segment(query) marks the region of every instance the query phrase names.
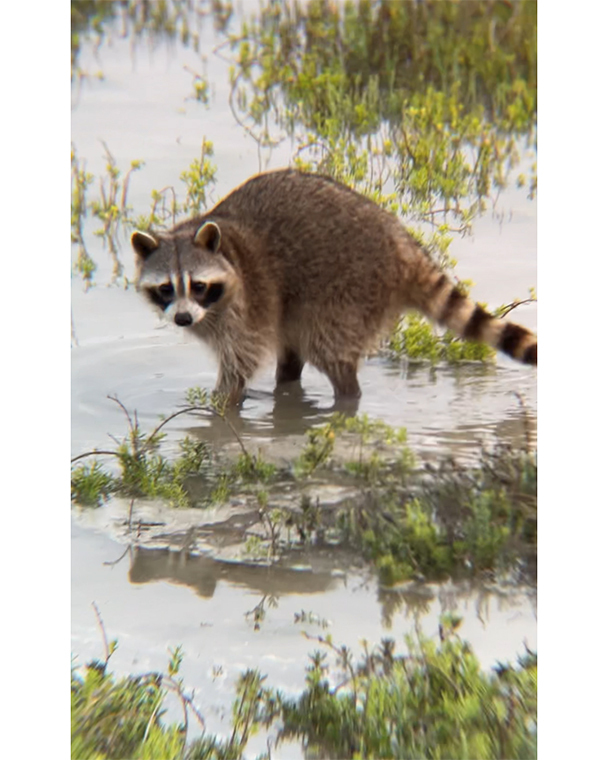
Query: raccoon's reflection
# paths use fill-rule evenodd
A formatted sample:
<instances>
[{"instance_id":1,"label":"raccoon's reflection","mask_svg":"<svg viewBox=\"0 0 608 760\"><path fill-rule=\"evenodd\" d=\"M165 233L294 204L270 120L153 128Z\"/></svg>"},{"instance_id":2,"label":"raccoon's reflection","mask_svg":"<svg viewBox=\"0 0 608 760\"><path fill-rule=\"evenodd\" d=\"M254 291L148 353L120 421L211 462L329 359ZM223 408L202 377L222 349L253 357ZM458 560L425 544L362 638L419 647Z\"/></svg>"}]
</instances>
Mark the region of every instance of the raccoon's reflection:
<instances>
[{"instance_id":1,"label":"raccoon's reflection","mask_svg":"<svg viewBox=\"0 0 608 760\"><path fill-rule=\"evenodd\" d=\"M201 426L188 426L187 434L201 440L206 440L220 446L236 442L236 434L245 440L266 439L277 439L289 436L304 436L312 426L326 424L334 413L339 412L347 416L357 415L359 399L332 399L318 395L312 395L304 391L299 381L282 386L273 393L265 393L261 391L251 391L251 396L257 403L256 415L250 415L246 405L243 409L227 409L226 419L209 413L200 415ZM264 402L267 398L270 409L264 413Z\"/></svg>"},{"instance_id":2,"label":"raccoon's reflection","mask_svg":"<svg viewBox=\"0 0 608 760\"><path fill-rule=\"evenodd\" d=\"M132 562L129 573L129 581L134 584L142 584L157 581L165 581L190 587L200 596L208 598L212 597L219 582L224 582L230 585L244 587L262 595L280 596L294 594L309 594L326 592L336 586L341 580L328 571L312 572L279 565L267 566L229 562L167 549L146 549L139 547L134 550Z\"/></svg>"}]
</instances>

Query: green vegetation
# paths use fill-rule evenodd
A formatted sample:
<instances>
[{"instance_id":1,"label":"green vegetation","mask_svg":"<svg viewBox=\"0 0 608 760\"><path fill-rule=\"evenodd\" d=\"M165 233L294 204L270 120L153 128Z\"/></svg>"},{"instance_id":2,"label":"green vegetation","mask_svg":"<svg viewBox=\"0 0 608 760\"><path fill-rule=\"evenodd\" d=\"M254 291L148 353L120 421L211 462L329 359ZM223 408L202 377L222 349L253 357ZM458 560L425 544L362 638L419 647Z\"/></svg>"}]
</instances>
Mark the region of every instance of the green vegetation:
<instances>
[{"instance_id":1,"label":"green vegetation","mask_svg":"<svg viewBox=\"0 0 608 760\"><path fill-rule=\"evenodd\" d=\"M290 108L299 108L298 112L288 112L317 127L332 114L333 93L349 97L353 106L341 113L345 123L360 129L374 129L380 119L400 119L403 102L429 89L447 92L455 86L466 113L473 112L481 105L489 118L504 119L505 129L527 130L536 108L536 2L507 3L500 0L419 4L411 0L395 3L385 0L354 0L343 5L324 0L306 2L262 2L260 12L242 24L240 38L230 38L233 47L239 47L239 56L245 70L262 69L258 84L266 83L265 95L273 105L273 83L279 83ZM356 105L369 88L374 88L379 112L378 118L371 122L362 119Z\"/></svg>"},{"instance_id":2,"label":"green vegetation","mask_svg":"<svg viewBox=\"0 0 608 760\"><path fill-rule=\"evenodd\" d=\"M406 489L370 488L341 513L339 521L344 539L351 545L361 548L378 569L380 580L388 585L411 579L438 579L490 571L499 578L515 570L530 580L535 575L537 515L536 487L537 473L536 454L504 447L483 455L477 467L465 469L448 460L437 467L428 467L426 474L413 480Z\"/></svg>"},{"instance_id":3,"label":"green vegetation","mask_svg":"<svg viewBox=\"0 0 608 760\"><path fill-rule=\"evenodd\" d=\"M192 493L188 486L190 479L197 475L204 475L211 467L211 452L206 443L194 441L187 437L179 442L180 456L172 463L157 450L165 436L161 431L162 427L181 412L174 413L169 419L164 420L148 435L143 433L137 421L137 413L133 417L117 398L110 397L124 410L130 432L115 450L96 450L79 455L73 459L73 463L89 456L111 456L117 459L121 475L112 475L102 471L97 460L91 467L83 463L72 469L72 501L84 506L99 505L113 493L135 499L145 497L162 499L172 506L192 506Z\"/></svg>"},{"instance_id":4,"label":"green vegetation","mask_svg":"<svg viewBox=\"0 0 608 760\"><path fill-rule=\"evenodd\" d=\"M151 434L143 435L134 416L125 410L130 432L116 450L87 452L72 461L105 454L117 458L121 475L107 474L98 463L77 465L72 472L72 500L83 506L98 506L114 492L129 498L157 498L173 506L204 506L237 498L248 502L257 510L262 531L244 538L245 552L253 558L274 561L295 544L332 542L355 548L374 565L382 583L389 585L413 579L438 579L489 572L499 578L514 572L528 580L535 574L537 504L536 487L537 471L536 452L502 447L490 452L483 452L477 466L464 468L449 460L419 470L403 429L394 430L384 422L336 414L326 424L309 429L299 457L279 468L259 454L251 454L225 414L220 401L211 402L201 389L191 389L188 394L190 405L167 417ZM240 452L234 457L221 456L203 441L182 440L174 462L159 452L163 426L184 412L219 416L231 429ZM344 494L339 503L322 504L305 493L309 482L340 484ZM295 477L298 487L286 504L285 485L292 485Z\"/></svg>"},{"instance_id":5,"label":"green vegetation","mask_svg":"<svg viewBox=\"0 0 608 760\"><path fill-rule=\"evenodd\" d=\"M102 226L93 233L102 239L107 246L113 263L112 276L112 282L116 281L124 270L119 258L119 249L118 232L121 226L128 223L131 218L131 209L127 204L129 181L132 172L139 170L143 165L142 161L131 161L130 168L123 177L108 147L104 144L104 156L106 160L106 175L100 179L99 188L99 198L91 202L90 209L93 215L101 221Z\"/></svg>"},{"instance_id":6,"label":"green vegetation","mask_svg":"<svg viewBox=\"0 0 608 760\"><path fill-rule=\"evenodd\" d=\"M88 188L94 180L94 176L86 171L85 162L80 162L72 145L71 160L71 183L72 187L71 206L71 242L77 245L77 257L75 265L75 270L80 273L87 287L91 284L96 267L86 248L84 234L84 220L87 214L87 205L86 196Z\"/></svg>"},{"instance_id":7,"label":"green vegetation","mask_svg":"<svg viewBox=\"0 0 608 760\"><path fill-rule=\"evenodd\" d=\"M71 756L76 760L87 758L98 760L218 760L237 760L241 758L250 736L260 726L259 712L263 697L262 678L256 671L245 671L238 680L232 714L232 732L228 740L206 734L204 719L196 709L191 696L184 692L182 679L178 677L183 655L179 647L172 651L167 673L150 673L118 679L107 672L109 655L104 662L94 661L79 670L72 668L71 688L72 742ZM168 693L176 694L181 703L184 718L182 723L166 725L161 721ZM196 739L187 743L188 720L189 715L195 718L203 734Z\"/></svg>"},{"instance_id":8,"label":"green vegetation","mask_svg":"<svg viewBox=\"0 0 608 760\"><path fill-rule=\"evenodd\" d=\"M422 3L359 0L341 5L322 0L306 3L264 2L257 16L243 23L240 34L228 35L227 43L233 52L231 73L233 113L246 129L263 147L274 145L288 135L296 144L296 166L325 172L367 194L382 205L433 227L426 243L436 253L452 231L466 232L494 192L505 186L508 169L519 161L518 136L534 139L536 122L536 2L469 2ZM283 133L270 134L276 121Z\"/></svg>"},{"instance_id":9,"label":"green vegetation","mask_svg":"<svg viewBox=\"0 0 608 760\"><path fill-rule=\"evenodd\" d=\"M140 169L144 165L142 161L132 161L129 170L123 175L108 147L104 142L104 156L106 160L106 174L99 178L99 194L94 200L87 200L87 192L95 177L86 171L84 162L79 160L74 145L71 153L72 173L71 240L78 245L78 254L74 270L80 273L87 286L91 285L96 267L86 248L84 234L84 222L89 214L101 222L101 226L92 233L102 239L109 252L112 262L112 275L111 282L116 282L124 270L120 258L120 248L119 231L128 225L133 226L132 209L127 205L129 182L132 173Z\"/></svg>"},{"instance_id":10,"label":"green vegetation","mask_svg":"<svg viewBox=\"0 0 608 760\"><path fill-rule=\"evenodd\" d=\"M306 436L306 442L301 454L294 463L294 472L299 476L310 475L319 467L328 463L335 448L336 436L340 435L351 442L351 452L357 455L357 459L345 463L346 469L353 474L360 475L365 471L363 457L364 449L373 449L371 453L374 462L377 461L377 448L397 444L401 446L400 460L405 467L413 466L413 456L406 446L407 432L404 428L395 429L380 420L370 420L366 414L352 417L337 413L332 415L328 423L309 429Z\"/></svg>"},{"instance_id":11,"label":"green vegetation","mask_svg":"<svg viewBox=\"0 0 608 760\"><path fill-rule=\"evenodd\" d=\"M197 20L203 17L212 15L215 27L219 32L226 27L232 14L232 4L221 0L197 0L193 3L185 3L180 0L131 0L127 3L116 0L71 0L71 76L74 83L90 76L80 66L80 53L84 41L91 41L98 50L106 39L111 39L112 33L155 43L161 38L172 42L178 40L185 46L198 51L200 41Z\"/></svg>"},{"instance_id":12,"label":"green vegetation","mask_svg":"<svg viewBox=\"0 0 608 760\"><path fill-rule=\"evenodd\" d=\"M99 44L104 35L104 28L108 21L114 17L115 9L115 4L110 2L101 2L97 0L80 0L71 3L71 76L72 82L85 78L88 74L80 68L79 57L83 40L87 40L94 36Z\"/></svg>"},{"instance_id":13,"label":"green vegetation","mask_svg":"<svg viewBox=\"0 0 608 760\"><path fill-rule=\"evenodd\" d=\"M92 466L82 465L72 469L71 480L71 501L84 506L100 506L106 501L116 489L115 478L103 471L98 462L94 462Z\"/></svg>"},{"instance_id":14,"label":"green vegetation","mask_svg":"<svg viewBox=\"0 0 608 760\"><path fill-rule=\"evenodd\" d=\"M496 352L490 347L485 344L458 339L451 331L447 330L440 332L421 315L411 313L404 316L395 328L388 341L387 348L389 355L396 357L406 357L411 361L429 361L434 364L443 361L454 363L465 361L489 361L494 357Z\"/></svg>"},{"instance_id":15,"label":"green vegetation","mask_svg":"<svg viewBox=\"0 0 608 760\"><path fill-rule=\"evenodd\" d=\"M491 674L483 672L470 646L456 635L460 620L446 615L439 624L439 643L422 636L406 637L406 654L397 654L394 640L386 639L371 650L366 643L363 656L356 662L349 648L336 646L329 635L311 638L324 648L311 653L304 692L296 699L266 685L264 677L257 671L245 670L236 683L229 738L219 738L206 732L204 717L195 709L195 694L187 695L178 671L184 656L179 647L171 652L167 673L148 673L119 679L108 672L108 663L117 643L106 644L105 662L94 661L80 669L72 668L72 758L155 760L240 760L244 755L250 737L260 730L278 726L278 750L282 741L299 738L309 754L345 758L377 757L390 758L470 758L492 760L536 758L537 731L536 720L537 654L527 651L515 667L498 663ZM176 695L182 707L183 721L167 724L162 720L168 694ZM200 736L188 739L189 716L194 716ZM293 622L323 624L304 612ZM257 607L251 613L256 625L262 612ZM328 654L335 656L335 668L328 663Z\"/></svg>"},{"instance_id":16,"label":"green vegetation","mask_svg":"<svg viewBox=\"0 0 608 760\"><path fill-rule=\"evenodd\" d=\"M120 406L126 416L129 432L116 449L87 451L72 459L72 464L88 457L109 456L117 460L120 472L115 475L103 471L97 460L92 465L80 464L72 469L72 501L83 506L99 506L113 493L133 499L142 498L156 498L167 502L170 506L185 507L203 506L226 501L233 489L247 490L249 484L266 483L272 480L276 468L263 460L262 456L249 453L225 414L225 400L210 396L197 387L187 394L190 404L161 421L151 433L145 434L140 428L136 412L132 415L116 397L109 398ZM241 448L241 453L235 461L223 468L207 443L186 437L179 442L179 456L172 461L160 453L159 448L166 434L160 430L176 417L186 413L197 413L221 418L232 431Z\"/></svg>"},{"instance_id":17,"label":"green vegetation","mask_svg":"<svg viewBox=\"0 0 608 760\"><path fill-rule=\"evenodd\" d=\"M306 691L296 699L287 699L277 692L274 696L275 709L282 719L281 738L300 738L308 750L324 756L346 758L376 757L391 758L474 758L478 760L493 758L536 758L536 712L537 658L531 651L521 658L517 667L499 665L490 676L483 672L469 645L457 636L458 619L443 617L440 626L440 640L438 644L429 639L406 637L408 655L395 657L393 640L385 640L375 650L367 651L358 664L346 647L337 647L329 636L316 638L337 660L338 674L331 673L326 652L316 651L310 658ZM331 688L332 681L340 684Z\"/></svg>"},{"instance_id":18,"label":"green vegetation","mask_svg":"<svg viewBox=\"0 0 608 760\"><path fill-rule=\"evenodd\" d=\"M173 187L167 187L161 190L153 190L151 194L151 207L149 213L127 221L130 227L143 230L154 228L158 229L174 226L180 217L187 215L201 214L207 206L209 189L216 183L216 167L211 160L214 150L211 142L203 138L201 145L201 151L200 158L195 158L187 169L180 174L180 179L186 186L186 198L180 203Z\"/></svg>"}]
</instances>

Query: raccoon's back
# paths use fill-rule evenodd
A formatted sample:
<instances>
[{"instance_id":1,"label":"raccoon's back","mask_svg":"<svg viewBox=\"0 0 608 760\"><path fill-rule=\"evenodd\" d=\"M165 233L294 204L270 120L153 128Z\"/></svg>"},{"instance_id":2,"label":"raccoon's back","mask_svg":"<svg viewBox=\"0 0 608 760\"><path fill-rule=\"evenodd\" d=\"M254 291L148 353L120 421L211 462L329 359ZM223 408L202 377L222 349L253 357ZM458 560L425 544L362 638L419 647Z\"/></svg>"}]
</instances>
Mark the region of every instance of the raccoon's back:
<instances>
[{"instance_id":1,"label":"raccoon's back","mask_svg":"<svg viewBox=\"0 0 608 760\"><path fill-rule=\"evenodd\" d=\"M398 256L396 252L395 237L407 234L397 219L360 194L326 177L290 170L284 170L258 175L236 189L205 216L222 224L222 220L243 228L249 236L253 235L269 266L282 279L288 295L294 297L312 281L326 298L347 293L354 300L385 282L395 283L400 271Z\"/></svg>"}]
</instances>

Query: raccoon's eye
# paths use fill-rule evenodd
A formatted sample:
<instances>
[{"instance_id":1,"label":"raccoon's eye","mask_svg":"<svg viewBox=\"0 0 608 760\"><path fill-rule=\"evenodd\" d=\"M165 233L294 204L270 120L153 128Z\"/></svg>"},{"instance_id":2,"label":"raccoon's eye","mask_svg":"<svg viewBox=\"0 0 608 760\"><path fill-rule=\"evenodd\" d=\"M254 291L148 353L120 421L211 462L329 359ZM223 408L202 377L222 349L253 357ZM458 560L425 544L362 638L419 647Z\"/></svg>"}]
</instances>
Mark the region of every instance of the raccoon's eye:
<instances>
[{"instance_id":1,"label":"raccoon's eye","mask_svg":"<svg viewBox=\"0 0 608 760\"><path fill-rule=\"evenodd\" d=\"M159 286L158 289L159 294L164 298L170 298L173 296L174 290L172 283L166 283Z\"/></svg>"},{"instance_id":2,"label":"raccoon's eye","mask_svg":"<svg viewBox=\"0 0 608 760\"><path fill-rule=\"evenodd\" d=\"M224 284L220 282L218 283L211 283L208 287L205 297L202 304L204 308L208 308L211 304L215 303L221 299L224 294Z\"/></svg>"},{"instance_id":3,"label":"raccoon's eye","mask_svg":"<svg viewBox=\"0 0 608 760\"><path fill-rule=\"evenodd\" d=\"M204 294L207 288L206 282L202 282L192 281L190 287L191 293L196 296L200 296Z\"/></svg>"}]
</instances>

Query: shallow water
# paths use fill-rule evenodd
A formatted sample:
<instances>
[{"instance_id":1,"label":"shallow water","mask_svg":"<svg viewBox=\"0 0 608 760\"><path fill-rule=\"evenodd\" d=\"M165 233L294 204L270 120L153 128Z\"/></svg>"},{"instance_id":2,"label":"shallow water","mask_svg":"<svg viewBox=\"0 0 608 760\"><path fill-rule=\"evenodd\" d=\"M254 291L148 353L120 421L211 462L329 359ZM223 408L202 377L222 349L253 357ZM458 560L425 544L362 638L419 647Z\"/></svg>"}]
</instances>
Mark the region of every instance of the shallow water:
<instances>
[{"instance_id":1,"label":"shallow water","mask_svg":"<svg viewBox=\"0 0 608 760\"><path fill-rule=\"evenodd\" d=\"M72 354L73 454L107 443L108 432L120 437L126 423L121 409L106 397L115 394L130 411L136 408L141 424L150 426L157 423L160 413L168 414L184 402L185 391L192 386L213 387L217 370L215 360L205 347L170 325L160 324L144 302L130 289L97 287L84 294L77 284L72 298L77 342ZM535 434L536 418L536 373L502 357L494 365L484 366L472 363L456 367L409 365L376 357L366 361L360 372L362 395L357 411L407 428L410 444L421 454L436 457L439 452L474 457L482 446L501 442L523 443L527 423ZM254 379L235 425L240 433L255 441L268 442L284 436L302 436L311 425L322 423L336 410L329 381L313 368L305 367L300 390L274 395L274 367L269 366ZM211 439L222 441L231 436L223 423L200 422ZM192 427L192 421L182 416L171 423L171 431L182 433ZM515 392L524 396L527 410L525 415Z\"/></svg>"},{"instance_id":2,"label":"shallow water","mask_svg":"<svg viewBox=\"0 0 608 760\"><path fill-rule=\"evenodd\" d=\"M108 636L118 639L119 646L111 661L115 672L142 672L166 668L169 648L181 643L186 656L181 670L186 686L196 689L196 702L205 716L210 731L226 732L234 681L245 668L257 668L268 675L268 683L290 694L304 687L306 656L320 645L304 637L331 634L335 642L348 645L356 654L362 653L362 640L377 644L383 636L395 638L398 652L404 652L403 635L417 630L436 638L439 614L452 610L465 617L459 633L471 643L484 668L524 651L524 644L536 648L536 597L533 589L485 587L481 584L412 584L402 588L382 589L348 554L332 551L302 552L295 570L284 564L271 567L250 566L164 549L136 549L129 551L102 532L90 529L85 518L81 525L74 523L72 535L72 648L80 663L103 654L101 638L91 602L98 604ZM266 617L255 631L252 610L266 598ZM315 622L305 624L294 621L301 611L313 614ZM271 606L270 597L276 597L276 607ZM291 756L283 747L281 757Z\"/></svg>"},{"instance_id":3,"label":"shallow water","mask_svg":"<svg viewBox=\"0 0 608 760\"><path fill-rule=\"evenodd\" d=\"M464 615L463 631L485 668L523 652L523 642L536 645L536 611L534 590L463 585L421 586L389 591L381 589L351 555L333 550L302 552L279 566L270 568L234 563L246 514L233 507L169 512L157 504L135 504L135 518L156 526L141 537L139 549L127 548L132 536L125 528L129 504L116 500L98 510L73 509L72 562L72 650L81 662L101 654L102 644L91 602L98 604L109 637L120 641L112 662L118 671L142 671L166 666L168 646L184 645L184 683L197 691L197 700L212 729L222 730L236 675L247 666L259 667L272 685L291 691L304 685L305 654L315 649L294 622L294 614L304 609L328 620L334 641L357 647L363 638L375 643L388 634L398 640L418 622L424 632L436 632L439 612L450 609ZM95 52L90 44L83 47L80 66L90 71L103 69L104 81L92 79L73 92L72 139L89 172L103 172L103 139L124 171L132 159L145 159L146 167L132 176L128 200L138 214L148 211L151 189L180 184L179 175L199 153L202 135L214 143L219 179L214 201L259 170L257 149L234 122L227 105L227 65L211 54L206 65L215 93L210 110L189 99L192 76L182 67L201 68L200 57L179 43L131 46L129 39L114 38ZM111 444L108 434L122 439L127 427L122 410L106 396L115 394L147 430L183 403L185 391L192 386L213 387L216 369L212 355L177 329L161 324L133 290L108 285L111 261L92 231L99 225L89 219L86 225L88 248L99 266L95 286L86 292L76 276L73 280L72 454ZM408 442L421 458L435 459L446 452L473 461L482 446L503 442L520 443L536 430L536 374L502 357L495 366L463 365L456 368L402 365L379 358L366 360L359 376L363 394L357 411L408 429ZM523 296L536 281L536 205L512 187L503 193L497 209L503 220L487 215L476 223L473 238L454 241L451 251L459 261L458 274L477 282L473 294L493 307ZM305 368L301 391L274 396L272 366L256 376L235 425L251 447L263 449L270 457L292 457L309 426L324 422L335 407L328 381L313 369ZM166 429L174 441L188 431L222 445L231 439L223 423L180 416ZM257 632L246 613L271 594L279 599ZM194 557L188 554L187 534L191 526L202 526L208 539ZM536 310L524 306L513 314L517 321L535 330ZM287 145L273 153L270 168L285 165L290 158ZM202 51L217 43L210 25L201 26ZM122 252L127 276L131 273L131 255L126 240ZM525 397L525 414L515 394Z\"/></svg>"}]
</instances>

